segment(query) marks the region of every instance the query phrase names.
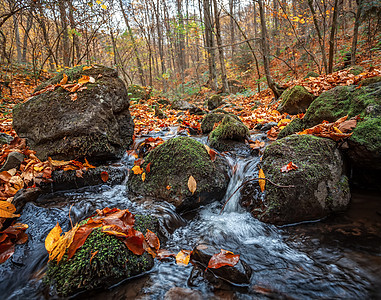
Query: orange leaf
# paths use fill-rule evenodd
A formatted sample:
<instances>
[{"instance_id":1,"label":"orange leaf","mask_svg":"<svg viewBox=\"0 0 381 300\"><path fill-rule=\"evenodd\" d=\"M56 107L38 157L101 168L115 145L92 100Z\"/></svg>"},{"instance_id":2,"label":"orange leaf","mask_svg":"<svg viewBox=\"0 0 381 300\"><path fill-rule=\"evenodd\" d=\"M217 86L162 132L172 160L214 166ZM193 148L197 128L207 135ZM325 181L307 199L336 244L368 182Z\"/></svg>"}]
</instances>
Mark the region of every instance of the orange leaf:
<instances>
[{"instance_id":1,"label":"orange leaf","mask_svg":"<svg viewBox=\"0 0 381 300\"><path fill-rule=\"evenodd\" d=\"M90 81L90 77L86 75L82 75L82 77L78 80L78 84L82 84L81 85L88 83Z\"/></svg>"},{"instance_id":2,"label":"orange leaf","mask_svg":"<svg viewBox=\"0 0 381 300\"><path fill-rule=\"evenodd\" d=\"M65 85L66 84L68 80L68 76L64 73L63 72L63 77L59 84L60 85Z\"/></svg>"},{"instance_id":3,"label":"orange leaf","mask_svg":"<svg viewBox=\"0 0 381 300\"><path fill-rule=\"evenodd\" d=\"M101 228L101 231L110 235L113 235L117 237L127 237L127 234L122 232L123 231L119 226L113 225L106 225Z\"/></svg>"},{"instance_id":4,"label":"orange leaf","mask_svg":"<svg viewBox=\"0 0 381 300\"><path fill-rule=\"evenodd\" d=\"M232 252L222 249L221 248L221 252L213 255L209 261L208 266L208 268L215 268L213 269L219 268L223 266L235 266L238 262L240 258L240 255L236 255Z\"/></svg>"},{"instance_id":5,"label":"orange leaf","mask_svg":"<svg viewBox=\"0 0 381 300\"><path fill-rule=\"evenodd\" d=\"M60 228L58 221L56 225L56 226L51 230L45 239L45 247L49 255L54 248L56 243L59 239L61 235L62 231L61 226Z\"/></svg>"},{"instance_id":6,"label":"orange leaf","mask_svg":"<svg viewBox=\"0 0 381 300\"><path fill-rule=\"evenodd\" d=\"M141 255L143 254L145 250L144 249L143 243L145 239L144 235L139 231L132 229L133 233L133 235L123 240L123 241L130 251L137 255Z\"/></svg>"},{"instance_id":7,"label":"orange leaf","mask_svg":"<svg viewBox=\"0 0 381 300\"><path fill-rule=\"evenodd\" d=\"M99 250L94 251L96 252L91 252L91 255L89 263L90 265L92 261L95 256L99 251Z\"/></svg>"},{"instance_id":8,"label":"orange leaf","mask_svg":"<svg viewBox=\"0 0 381 300\"><path fill-rule=\"evenodd\" d=\"M107 182L109 178L109 174L105 171L101 172L101 178L103 182Z\"/></svg>"},{"instance_id":9,"label":"orange leaf","mask_svg":"<svg viewBox=\"0 0 381 300\"><path fill-rule=\"evenodd\" d=\"M289 162L288 164L281 167L281 172L288 172L292 170L297 170L298 168L299 167L292 162Z\"/></svg>"},{"instance_id":10,"label":"orange leaf","mask_svg":"<svg viewBox=\"0 0 381 300\"><path fill-rule=\"evenodd\" d=\"M190 191L192 194L193 195L197 188L197 183L193 176L190 176L188 180L188 187Z\"/></svg>"},{"instance_id":11,"label":"orange leaf","mask_svg":"<svg viewBox=\"0 0 381 300\"><path fill-rule=\"evenodd\" d=\"M146 178L146 173L144 173L146 172L142 173L142 181L144 182Z\"/></svg>"},{"instance_id":12,"label":"orange leaf","mask_svg":"<svg viewBox=\"0 0 381 300\"><path fill-rule=\"evenodd\" d=\"M70 94L70 97L72 101L76 101L78 97L77 93L73 93L75 94Z\"/></svg>"},{"instance_id":13,"label":"orange leaf","mask_svg":"<svg viewBox=\"0 0 381 300\"><path fill-rule=\"evenodd\" d=\"M261 191L262 192L264 192L265 188L265 183L267 182L263 179L260 179L258 180ZM260 169L258 174L258 178L265 178L265 175L262 169Z\"/></svg>"},{"instance_id":14,"label":"orange leaf","mask_svg":"<svg viewBox=\"0 0 381 300\"><path fill-rule=\"evenodd\" d=\"M92 68L92 66L84 66L83 69L83 71L87 70Z\"/></svg>"},{"instance_id":15,"label":"orange leaf","mask_svg":"<svg viewBox=\"0 0 381 300\"><path fill-rule=\"evenodd\" d=\"M9 182L10 178L11 180L12 175L6 171L2 171L0 174L0 179L6 182Z\"/></svg>"},{"instance_id":16,"label":"orange leaf","mask_svg":"<svg viewBox=\"0 0 381 300\"><path fill-rule=\"evenodd\" d=\"M143 173L143 170L140 166L136 165L132 168L132 170L135 175L139 175Z\"/></svg>"},{"instance_id":17,"label":"orange leaf","mask_svg":"<svg viewBox=\"0 0 381 300\"><path fill-rule=\"evenodd\" d=\"M84 244L87 238L94 229L99 227L103 224L94 222L91 218L85 225L79 227L77 231L75 233L74 238L71 244L69 245L68 250L68 259L72 258L75 253L77 250L79 248Z\"/></svg>"},{"instance_id":18,"label":"orange leaf","mask_svg":"<svg viewBox=\"0 0 381 300\"><path fill-rule=\"evenodd\" d=\"M176 263L180 265L187 265L189 264L191 251L189 250L181 250L176 256Z\"/></svg>"},{"instance_id":19,"label":"orange leaf","mask_svg":"<svg viewBox=\"0 0 381 300\"><path fill-rule=\"evenodd\" d=\"M11 203L7 201L0 201L0 217L5 218L13 218L21 216L18 214L13 214L16 210L15 206Z\"/></svg>"}]
</instances>

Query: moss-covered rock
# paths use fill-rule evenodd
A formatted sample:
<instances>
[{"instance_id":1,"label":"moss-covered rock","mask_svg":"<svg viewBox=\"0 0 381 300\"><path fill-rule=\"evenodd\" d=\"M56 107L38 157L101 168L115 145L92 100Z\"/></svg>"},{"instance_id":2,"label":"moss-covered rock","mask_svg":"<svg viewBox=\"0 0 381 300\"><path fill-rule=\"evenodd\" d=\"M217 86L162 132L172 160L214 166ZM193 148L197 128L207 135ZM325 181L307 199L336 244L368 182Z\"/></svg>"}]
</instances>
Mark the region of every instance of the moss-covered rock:
<instances>
[{"instance_id":1,"label":"moss-covered rock","mask_svg":"<svg viewBox=\"0 0 381 300\"><path fill-rule=\"evenodd\" d=\"M129 99L123 82L118 77L116 70L100 66L93 66L92 68L84 70L78 67L63 72L68 75L70 81L79 79L83 75L92 76L97 81L84 85L87 89L77 92L77 99L72 101L70 92L60 87L52 91L48 91L36 96L24 103L17 105L13 110L13 127L19 136L26 139L29 147L36 151L39 158L44 161L49 157L60 160L82 159L86 158L95 163L99 163L120 158L128 147L132 143L133 125L129 110ZM49 84L59 82L63 75L61 73L49 81Z\"/></svg>"},{"instance_id":2,"label":"moss-covered rock","mask_svg":"<svg viewBox=\"0 0 381 300\"><path fill-rule=\"evenodd\" d=\"M226 115L230 115L238 121L240 121L240 119L236 116L225 111L221 109L218 109L204 116L201 123L201 127L202 133L207 134L211 132L214 128L215 124L221 122Z\"/></svg>"},{"instance_id":3,"label":"moss-covered rock","mask_svg":"<svg viewBox=\"0 0 381 300\"><path fill-rule=\"evenodd\" d=\"M146 252L142 255L135 255L126 247L124 243L114 236L101 232L98 227L89 236L82 247L81 246L70 260L67 259L67 254L65 254L62 260L58 263L54 260L48 263L48 267L44 282L54 287L58 295L62 297L67 297L79 292L83 291L109 287L121 281L131 277L139 275L150 270L154 266L154 261L151 255ZM144 233L149 229L159 235L158 228L158 220L150 216L136 215L134 228Z\"/></svg>"},{"instance_id":4,"label":"moss-covered rock","mask_svg":"<svg viewBox=\"0 0 381 300\"><path fill-rule=\"evenodd\" d=\"M219 107L222 103L222 97L220 95L214 94L216 95L212 95L207 101L207 106L209 110L213 110Z\"/></svg>"},{"instance_id":5,"label":"moss-covered rock","mask_svg":"<svg viewBox=\"0 0 381 300\"><path fill-rule=\"evenodd\" d=\"M349 69L349 73L354 75L358 75L362 73L363 71L364 73L364 68L361 66L355 65L357 66L354 66Z\"/></svg>"},{"instance_id":6,"label":"moss-covered rock","mask_svg":"<svg viewBox=\"0 0 381 300\"><path fill-rule=\"evenodd\" d=\"M372 77L361 80L358 84L360 86L366 86L376 83L381 82L381 76L374 76L376 77Z\"/></svg>"},{"instance_id":7,"label":"moss-covered rock","mask_svg":"<svg viewBox=\"0 0 381 300\"><path fill-rule=\"evenodd\" d=\"M282 138L287 136L304 130L304 125L303 120L299 118L295 118L294 120L289 123L286 127L281 130L278 136L278 139Z\"/></svg>"},{"instance_id":8,"label":"moss-covered rock","mask_svg":"<svg viewBox=\"0 0 381 300\"><path fill-rule=\"evenodd\" d=\"M320 76L319 74L313 71L309 71L304 78L305 79L309 79L307 78L313 77L315 78Z\"/></svg>"},{"instance_id":9,"label":"moss-covered rock","mask_svg":"<svg viewBox=\"0 0 381 300\"><path fill-rule=\"evenodd\" d=\"M174 100L171 105L171 109L180 110L188 110L192 108L194 106L187 101L182 99L176 99L178 100Z\"/></svg>"},{"instance_id":10,"label":"moss-covered rock","mask_svg":"<svg viewBox=\"0 0 381 300\"><path fill-rule=\"evenodd\" d=\"M296 114L300 113L304 113L315 98L315 96L308 92L306 88L302 86L297 85L288 89L284 92L282 94L280 98L280 104L277 110L282 113Z\"/></svg>"},{"instance_id":11,"label":"moss-covered rock","mask_svg":"<svg viewBox=\"0 0 381 300\"><path fill-rule=\"evenodd\" d=\"M221 200L225 193L228 182L228 178L226 162L222 157L218 156L214 162L212 162L208 153L204 146L200 143L188 137L179 137L170 140L151 151L147 156L142 166L144 171L149 163L150 165L150 172L146 173L144 182L141 175L136 175L131 170L127 186L131 195L135 197L140 196L163 200L173 204L180 211L194 208L207 203ZM188 181L192 175L197 184L197 188L194 194L189 191Z\"/></svg>"},{"instance_id":12,"label":"moss-covered rock","mask_svg":"<svg viewBox=\"0 0 381 300\"><path fill-rule=\"evenodd\" d=\"M233 117L227 114L222 120L220 124L210 133L209 138L209 142L210 146L220 151L232 151L235 147L235 143L231 143L232 141L235 142L244 143L249 136L249 129L240 121L238 121Z\"/></svg>"},{"instance_id":13,"label":"moss-covered rock","mask_svg":"<svg viewBox=\"0 0 381 300\"><path fill-rule=\"evenodd\" d=\"M276 184L285 186L292 185L296 187L280 188L266 181L266 192L263 207L255 207L251 209L261 221L277 224L286 224L322 218L332 213L346 209L350 199L350 194L348 180L343 171L343 161L342 156L336 148L336 143L329 139L320 138L309 135L292 135L272 143L266 148L262 160L262 168L266 177ZM291 162L297 165L299 169L286 172L280 172L281 167Z\"/></svg>"},{"instance_id":14,"label":"moss-covered rock","mask_svg":"<svg viewBox=\"0 0 381 300\"><path fill-rule=\"evenodd\" d=\"M144 87L137 85L133 84L128 86L127 91L130 99L137 100L148 100L150 97L150 91L148 88L147 91Z\"/></svg>"}]
</instances>

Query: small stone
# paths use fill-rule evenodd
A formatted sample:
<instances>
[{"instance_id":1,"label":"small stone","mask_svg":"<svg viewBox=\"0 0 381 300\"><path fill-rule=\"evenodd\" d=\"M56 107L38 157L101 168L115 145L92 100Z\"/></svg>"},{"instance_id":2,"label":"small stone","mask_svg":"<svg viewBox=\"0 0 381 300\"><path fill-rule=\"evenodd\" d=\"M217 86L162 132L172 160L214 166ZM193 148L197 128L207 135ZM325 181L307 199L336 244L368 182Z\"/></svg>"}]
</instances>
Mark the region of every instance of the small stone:
<instances>
[{"instance_id":1,"label":"small stone","mask_svg":"<svg viewBox=\"0 0 381 300\"><path fill-rule=\"evenodd\" d=\"M14 168L18 169L20 165L23 161L25 159L25 155L19 152L14 151L14 152L9 153L9 154L6 161L2 167L1 166L0 172L5 171L7 171Z\"/></svg>"}]
</instances>

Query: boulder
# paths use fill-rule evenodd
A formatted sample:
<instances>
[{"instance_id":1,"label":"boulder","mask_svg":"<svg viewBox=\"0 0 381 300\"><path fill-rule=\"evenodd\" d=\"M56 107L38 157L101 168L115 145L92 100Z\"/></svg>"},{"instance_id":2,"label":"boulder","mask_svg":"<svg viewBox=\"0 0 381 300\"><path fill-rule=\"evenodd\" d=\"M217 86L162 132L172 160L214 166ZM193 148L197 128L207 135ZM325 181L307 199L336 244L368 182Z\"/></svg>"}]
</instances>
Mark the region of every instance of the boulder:
<instances>
[{"instance_id":1,"label":"boulder","mask_svg":"<svg viewBox=\"0 0 381 300\"><path fill-rule=\"evenodd\" d=\"M210 133L209 138L209 145L219 151L231 151L235 150L236 144L238 143L242 145L249 136L249 130L241 121L237 121L237 119L227 114L222 120L220 124Z\"/></svg>"},{"instance_id":2,"label":"boulder","mask_svg":"<svg viewBox=\"0 0 381 300\"><path fill-rule=\"evenodd\" d=\"M213 110L219 107L222 103L222 97L219 95L212 95L207 101L207 106L209 110Z\"/></svg>"},{"instance_id":3,"label":"boulder","mask_svg":"<svg viewBox=\"0 0 381 300\"><path fill-rule=\"evenodd\" d=\"M185 100L180 99L178 100L173 101L171 105L171 109L178 110L188 110L192 108L194 106Z\"/></svg>"},{"instance_id":4,"label":"boulder","mask_svg":"<svg viewBox=\"0 0 381 300\"><path fill-rule=\"evenodd\" d=\"M334 212L346 210L350 200L350 195L348 179L344 174L342 155L336 147L336 143L332 139L320 138L310 135L292 135L274 142L266 148L262 160L262 168L266 177L277 185L287 186L292 185L296 187L281 187L266 182L264 203L253 198L252 205L248 205L253 214L261 221L279 225L319 219L325 217ZM292 161L299 169L281 173L281 167Z\"/></svg>"},{"instance_id":5,"label":"boulder","mask_svg":"<svg viewBox=\"0 0 381 300\"><path fill-rule=\"evenodd\" d=\"M189 288L172 287L164 296L164 300L202 300L204 299L200 291L196 290L188 289Z\"/></svg>"},{"instance_id":6,"label":"boulder","mask_svg":"<svg viewBox=\"0 0 381 300\"><path fill-rule=\"evenodd\" d=\"M381 76L376 76L374 77L366 78L362 80L357 84L360 86L366 86L380 82L381 82Z\"/></svg>"},{"instance_id":7,"label":"boulder","mask_svg":"<svg viewBox=\"0 0 381 300\"><path fill-rule=\"evenodd\" d=\"M201 275L211 284L216 288L226 288L231 289L231 286L237 285L241 287L245 285L249 285L252 272L251 268L241 257L235 266L228 266L228 265L212 269L208 267L209 261L214 254L220 253L221 249L212 245L200 244L194 248L189 258L194 266L190 279L191 283L198 279L196 278Z\"/></svg>"},{"instance_id":8,"label":"boulder","mask_svg":"<svg viewBox=\"0 0 381 300\"><path fill-rule=\"evenodd\" d=\"M228 84L230 93L234 94L239 93L240 93L246 90L246 88L241 82L236 80L230 79L229 81L228 79Z\"/></svg>"},{"instance_id":9,"label":"boulder","mask_svg":"<svg viewBox=\"0 0 381 300\"><path fill-rule=\"evenodd\" d=\"M363 71L364 73L364 68L361 66L358 65L354 66L350 68L349 69L349 73L354 75L358 75L362 73Z\"/></svg>"},{"instance_id":10,"label":"boulder","mask_svg":"<svg viewBox=\"0 0 381 300\"><path fill-rule=\"evenodd\" d=\"M314 94L309 93L305 87L299 85L292 87L283 92L280 98L280 103L277 110L281 113L288 113L294 115L300 113L304 113L315 98Z\"/></svg>"},{"instance_id":11,"label":"boulder","mask_svg":"<svg viewBox=\"0 0 381 300\"><path fill-rule=\"evenodd\" d=\"M96 228L88 237L85 242L76 252L72 258L68 260L66 253L59 263L54 260L49 262L44 282L50 286L54 286L57 294L61 297L66 297L71 296L79 292L102 288L107 288L119 282L128 278L137 276L151 269L154 265L154 260L151 255L146 252L141 255L135 255L128 249L124 243L114 236L101 232L100 228ZM134 229L138 230L145 234L148 229L159 235L158 229L159 227L157 218L141 215L135 215L135 222Z\"/></svg>"},{"instance_id":12,"label":"boulder","mask_svg":"<svg viewBox=\"0 0 381 300\"><path fill-rule=\"evenodd\" d=\"M154 109L155 111L155 115L153 116L160 118L158 119L162 119L167 118L166 113L165 115L161 109L160 109L159 105L155 105Z\"/></svg>"},{"instance_id":13,"label":"boulder","mask_svg":"<svg viewBox=\"0 0 381 300\"><path fill-rule=\"evenodd\" d=\"M150 98L150 94L151 90L149 89L145 89L144 87L137 85L133 84L128 86L127 91L128 95L131 100L147 100Z\"/></svg>"},{"instance_id":14,"label":"boulder","mask_svg":"<svg viewBox=\"0 0 381 300\"><path fill-rule=\"evenodd\" d=\"M39 158L44 161L49 157L59 160L86 159L93 163L98 163L121 158L125 151L132 142L132 137L134 128L129 109L129 100L123 81L119 79L115 70L101 66L95 66L90 69L82 70L82 67L64 71L69 78L69 82L81 78L83 74L95 78L95 83L87 83L84 90L77 92L77 98L74 102L70 97L71 93L60 86L53 91L47 91L36 96L24 103L17 105L13 110L13 127L19 136L26 139L29 147L36 151ZM48 85L59 83L63 76L63 72L36 89L40 90Z\"/></svg>"},{"instance_id":15,"label":"boulder","mask_svg":"<svg viewBox=\"0 0 381 300\"><path fill-rule=\"evenodd\" d=\"M5 133L1 132L0 133L0 145L9 144L13 139L13 137Z\"/></svg>"},{"instance_id":16,"label":"boulder","mask_svg":"<svg viewBox=\"0 0 381 300\"><path fill-rule=\"evenodd\" d=\"M201 129L204 134L207 134L211 132L214 128L215 124L221 122L223 118L227 115L231 115L232 117L236 118L237 122L241 120L236 116L225 111L221 109L218 109L218 110L211 112L210 113L205 115L201 122Z\"/></svg>"},{"instance_id":17,"label":"boulder","mask_svg":"<svg viewBox=\"0 0 381 300\"><path fill-rule=\"evenodd\" d=\"M10 153L9 153L5 162L3 166L0 168L0 172L5 171L7 171L14 168L18 169L21 164L24 160L25 159L25 155L19 152L14 151Z\"/></svg>"},{"instance_id":18,"label":"boulder","mask_svg":"<svg viewBox=\"0 0 381 300\"><path fill-rule=\"evenodd\" d=\"M178 137L165 142L154 149L145 157L145 161L141 167L145 173L145 181L142 180L142 174L136 174L131 170L127 184L129 193L136 198L138 196L166 201L172 204L180 211L192 209L214 201L218 201L222 199L226 191L229 179L227 171L227 162L222 156L216 156L216 161L212 161L204 145L188 137ZM193 193L189 191L188 182L191 175L197 183L196 191ZM150 171L146 171L148 163Z\"/></svg>"}]
</instances>

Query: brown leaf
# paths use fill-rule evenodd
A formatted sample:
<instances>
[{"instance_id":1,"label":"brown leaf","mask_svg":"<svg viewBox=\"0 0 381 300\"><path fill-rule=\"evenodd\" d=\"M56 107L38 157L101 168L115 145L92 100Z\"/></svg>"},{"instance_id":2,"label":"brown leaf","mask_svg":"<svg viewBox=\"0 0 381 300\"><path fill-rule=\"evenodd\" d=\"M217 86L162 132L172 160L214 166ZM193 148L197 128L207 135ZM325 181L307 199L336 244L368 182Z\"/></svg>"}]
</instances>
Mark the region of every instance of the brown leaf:
<instances>
[{"instance_id":1,"label":"brown leaf","mask_svg":"<svg viewBox=\"0 0 381 300\"><path fill-rule=\"evenodd\" d=\"M3 171L1 172L0 173L0 179L5 182L9 182L10 178L11 180L12 175L7 171Z\"/></svg>"},{"instance_id":2,"label":"brown leaf","mask_svg":"<svg viewBox=\"0 0 381 300\"><path fill-rule=\"evenodd\" d=\"M68 76L64 73L63 72L63 77L59 84L60 85L65 85L68 81Z\"/></svg>"},{"instance_id":3,"label":"brown leaf","mask_svg":"<svg viewBox=\"0 0 381 300\"><path fill-rule=\"evenodd\" d=\"M193 195L197 188L197 183L193 176L190 176L188 180L188 187L190 191L192 194Z\"/></svg>"},{"instance_id":4,"label":"brown leaf","mask_svg":"<svg viewBox=\"0 0 381 300\"><path fill-rule=\"evenodd\" d=\"M156 251L159 250L160 246L160 242L156 234L153 232L147 229L147 232L145 237L147 242L149 246L155 249Z\"/></svg>"},{"instance_id":5,"label":"brown leaf","mask_svg":"<svg viewBox=\"0 0 381 300\"><path fill-rule=\"evenodd\" d=\"M144 249L143 243L145 239L144 235L139 231L132 229L132 235L125 239L123 241L130 251L137 255L141 255L143 254L145 250Z\"/></svg>"},{"instance_id":6,"label":"brown leaf","mask_svg":"<svg viewBox=\"0 0 381 300\"><path fill-rule=\"evenodd\" d=\"M221 248L221 252L213 255L209 261L208 266L208 268L215 268L213 269L219 268L223 266L235 266L238 262L240 258L240 255L236 255L232 252L222 249Z\"/></svg>"},{"instance_id":7,"label":"brown leaf","mask_svg":"<svg viewBox=\"0 0 381 300\"><path fill-rule=\"evenodd\" d=\"M147 164L146 169L146 173L149 173L150 172L151 162Z\"/></svg>"},{"instance_id":8,"label":"brown leaf","mask_svg":"<svg viewBox=\"0 0 381 300\"><path fill-rule=\"evenodd\" d=\"M173 257L176 258L176 254L165 249L159 249L157 255L157 257L159 260L164 259L169 257Z\"/></svg>"},{"instance_id":9,"label":"brown leaf","mask_svg":"<svg viewBox=\"0 0 381 300\"><path fill-rule=\"evenodd\" d=\"M77 93L73 93L75 94L71 94L69 95L72 101L76 101L78 97Z\"/></svg>"}]
</instances>

